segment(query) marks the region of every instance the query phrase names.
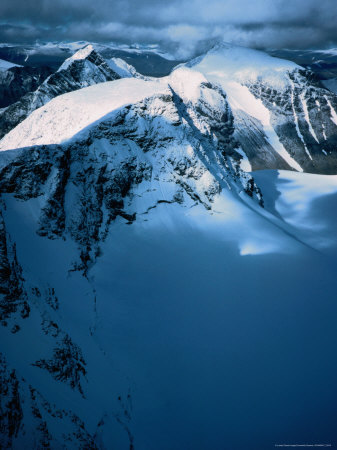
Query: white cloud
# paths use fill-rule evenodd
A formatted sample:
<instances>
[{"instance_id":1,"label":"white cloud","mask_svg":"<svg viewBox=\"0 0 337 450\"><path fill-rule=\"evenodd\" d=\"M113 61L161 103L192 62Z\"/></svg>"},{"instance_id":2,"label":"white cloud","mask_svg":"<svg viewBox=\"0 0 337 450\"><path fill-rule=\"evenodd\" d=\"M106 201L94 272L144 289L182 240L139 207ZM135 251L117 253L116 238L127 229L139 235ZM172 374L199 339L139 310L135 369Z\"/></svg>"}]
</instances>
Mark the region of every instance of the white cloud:
<instances>
[{"instance_id":1,"label":"white cloud","mask_svg":"<svg viewBox=\"0 0 337 450\"><path fill-rule=\"evenodd\" d=\"M0 25L0 40L19 39L20 34L25 39L70 39L97 40L150 43L155 42L177 51L177 57L184 58L191 55L207 40L221 38L234 43L262 47L322 47L332 44L337 45L337 15L336 0L229 0L171 0L165 3L154 0L95 0L32 0L28 3L24 0L1 0L0 5L0 15L3 26Z\"/></svg>"}]
</instances>

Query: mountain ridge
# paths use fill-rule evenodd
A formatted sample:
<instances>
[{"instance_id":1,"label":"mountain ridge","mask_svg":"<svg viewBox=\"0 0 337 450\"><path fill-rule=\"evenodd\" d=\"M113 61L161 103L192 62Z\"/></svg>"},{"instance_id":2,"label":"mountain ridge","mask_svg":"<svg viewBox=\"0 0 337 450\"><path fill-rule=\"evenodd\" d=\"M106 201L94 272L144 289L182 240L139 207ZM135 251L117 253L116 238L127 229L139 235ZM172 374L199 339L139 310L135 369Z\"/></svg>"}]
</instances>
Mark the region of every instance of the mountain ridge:
<instances>
[{"instance_id":1,"label":"mountain ridge","mask_svg":"<svg viewBox=\"0 0 337 450\"><path fill-rule=\"evenodd\" d=\"M0 115L0 136L2 137L19 124L32 112L42 106L53 98L64 93L79 89L100 82L109 81L120 78L119 75L112 70L101 56L97 54L93 48L89 46L85 54L86 56L82 58L83 52L81 49L78 57L78 53L69 58L67 64L60 67L58 71L52 74L40 85L36 91L26 94L17 102L7 107Z\"/></svg>"},{"instance_id":2,"label":"mountain ridge","mask_svg":"<svg viewBox=\"0 0 337 450\"><path fill-rule=\"evenodd\" d=\"M337 257L336 222L337 176L303 173L307 168L302 161L311 161L304 147L292 153L284 139L297 143L306 122L302 136L313 157L308 136L322 138L313 119L309 100L303 103L297 88L309 93L322 93L307 74L282 66L274 77L268 68L262 72L274 85L263 84L259 70L241 73L237 79L226 81L226 48L217 49L217 70L202 58L176 68L169 76L158 79L141 76L125 63L114 60L111 65L122 72L112 71L90 47L66 61L59 75L84 62L78 81L68 87L81 87L81 79L90 85L51 97L0 140L0 446L8 449L43 448L147 450L193 448L223 449L224 443L234 450L270 448L277 436L287 437L287 442L301 442L303 428L314 443L318 434L330 439L335 429L325 419L319 429L308 425L320 422L327 400L336 393L335 363L331 355L335 350L336 284L335 269ZM322 124L331 119L331 109L325 98ZM286 123L296 134L284 133L282 105L286 105ZM249 171L263 164L288 170ZM109 74L126 77L100 82ZM289 418L287 431L279 417ZM98 78L85 76L93 69ZM311 367L304 377L303 367Z\"/></svg>"},{"instance_id":3,"label":"mountain ridge","mask_svg":"<svg viewBox=\"0 0 337 450\"><path fill-rule=\"evenodd\" d=\"M234 123L236 138L240 144L242 153L253 169L290 169L315 173L335 174L337 169L336 154L337 101L336 95L323 87L313 74L291 62L275 58L258 51L226 44L217 44L212 50L188 63L177 67L173 72L184 66L200 72L215 85L220 85L227 95L234 115ZM57 73L53 76L57 78L59 73L67 73L83 61L88 65L87 72L87 85L120 77L133 77L149 81L151 80L139 74L130 66L124 64L119 60L105 62L92 47L88 46L77 55L68 59ZM7 108L0 116L3 124L2 135L6 134L35 109L59 94L83 87L83 82L56 82L49 86L47 79L35 94L31 94L20 102ZM93 64L99 75L90 74L89 64ZM165 83L165 77L158 79L152 78L152 81Z\"/></svg>"}]
</instances>

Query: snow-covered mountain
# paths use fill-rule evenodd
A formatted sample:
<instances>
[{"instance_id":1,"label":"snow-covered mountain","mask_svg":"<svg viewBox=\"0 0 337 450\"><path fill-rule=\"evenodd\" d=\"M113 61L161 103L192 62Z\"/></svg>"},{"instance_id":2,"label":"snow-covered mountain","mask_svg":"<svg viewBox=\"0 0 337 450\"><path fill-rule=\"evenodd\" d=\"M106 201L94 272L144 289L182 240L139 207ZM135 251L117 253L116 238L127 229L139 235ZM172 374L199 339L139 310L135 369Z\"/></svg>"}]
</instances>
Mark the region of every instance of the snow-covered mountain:
<instances>
[{"instance_id":1,"label":"snow-covered mountain","mask_svg":"<svg viewBox=\"0 0 337 450\"><path fill-rule=\"evenodd\" d=\"M106 59L115 58L120 58L124 60L129 64L135 66L137 71L148 76L164 76L169 74L173 67L182 61L176 61L174 56L160 49L159 45L145 45L137 44L129 45L118 43L99 43L83 41L76 42L56 42L36 43L31 45L9 44L0 44L0 58L22 65L35 67L48 66L55 70L69 57L74 53L88 45L93 45L94 49Z\"/></svg>"},{"instance_id":2,"label":"snow-covered mountain","mask_svg":"<svg viewBox=\"0 0 337 450\"><path fill-rule=\"evenodd\" d=\"M289 61L274 58L262 52L221 43L206 54L186 64L196 70L202 72L208 80L221 86L227 94L234 116L238 139L251 164L253 169L291 169L314 173L337 173L337 98L335 94L324 88L312 73Z\"/></svg>"},{"instance_id":3,"label":"snow-covered mountain","mask_svg":"<svg viewBox=\"0 0 337 450\"><path fill-rule=\"evenodd\" d=\"M262 169L289 169L314 173L334 174L337 170L336 148L337 142L337 99L336 94L327 89L309 72L294 63L269 56L265 53L250 49L224 44L218 44L206 54L186 64L192 70L202 73L209 82L213 83L213 88L220 87L227 96L234 118L235 137L240 144L241 151L253 170ZM34 93L28 94L5 110L0 116L1 136L5 135L33 111L57 95L90 85L120 77L133 77L146 80L146 78L121 59L115 58L105 61L90 45L77 52L63 63L58 71L47 79Z\"/></svg>"},{"instance_id":4,"label":"snow-covered mountain","mask_svg":"<svg viewBox=\"0 0 337 450\"><path fill-rule=\"evenodd\" d=\"M53 71L47 67L40 67L36 68L32 67L22 67L14 66L5 71L0 71L0 108L8 107L9 105L18 101L26 94L36 90L42 83Z\"/></svg>"},{"instance_id":5,"label":"snow-covered mountain","mask_svg":"<svg viewBox=\"0 0 337 450\"><path fill-rule=\"evenodd\" d=\"M15 102L28 92L34 90L43 82L46 77L52 73L51 69L44 67L35 68L31 67L25 67L0 59L0 110Z\"/></svg>"},{"instance_id":6,"label":"snow-covered mountain","mask_svg":"<svg viewBox=\"0 0 337 450\"><path fill-rule=\"evenodd\" d=\"M120 58L112 58L107 60L107 63L111 69L115 71L121 78L130 78L132 77L146 80L150 78L148 77L147 77L137 72L135 68L122 59Z\"/></svg>"},{"instance_id":7,"label":"snow-covered mountain","mask_svg":"<svg viewBox=\"0 0 337 450\"><path fill-rule=\"evenodd\" d=\"M13 380L17 404L10 413L15 415L14 433L9 437L19 446L24 442L44 441L54 445L65 442L58 425L53 427L52 420L66 420L70 439L75 446L79 438L73 438L80 432L85 446L94 439L73 408L77 397L80 404L96 395L94 381L87 373L88 358L81 348L89 338L95 348L94 330L96 326L93 299L95 286L91 284L89 272L101 251L101 246L116 224L146 223L157 209L161 218L166 205L185 214L210 212L215 201L220 214L223 207L220 193L224 188L239 199L239 194L256 199L257 209L262 201L261 195L251 176L240 170L241 155L236 152L232 126L232 117L223 92L213 89L202 75L182 67L164 81L147 81L131 78L96 85L57 97L36 111L4 138L2 144L13 148L27 146L22 150L2 153L1 188L5 198L15 203L2 206L4 216L2 231L3 295L1 315L4 334L29 337L39 356L27 353L21 374L26 381ZM16 198L22 206L34 209L31 225L32 235L44 246L45 242L55 242L61 270L53 273L62 279L53 280L35 268L28 268L21 258L16 235L5 214L15 210ZM132 441L129 429L130 395L117 392L99 413L99 427L107 426L104 441L107 448L111 421L121 428L115 439L121 434ZM75 339L66 313L62 309L58 286L63 285L66 290L64 300L70 307L68 287L77 280L85 298L89 294L89 310L83 314L90 328L83 332L76 328ZM64 406L52 406L57 399L44 396L50 388L50 381L64 397L70 388L72 400ZM92 364L101 370L108 362L97 346L98 360ZM48 308L30 301L33 297L45 299L45 291L50 299ZM31 429L32 411L36 411L36 423L30 439L22 433ZM47 391L40 393L40 376L46 377ZM44 350L35 343L35 339L47 341ZM103 376L105 386L111 374L111 367ZM3 370L6 378L11 372L5 362ZM34 250L26 247L24 259ZM218 129L216 120L221 117L222 128ZM70 284L60 280L70 276ZM12 424L8 423L6 430L10 433ZM22 238L30 240L24 231ZM5 277L10 271L12 278ZM33 371L33 378L27 373Z\"/></svg>"},{"instance_id":8,"label":"snow-covered mountain","mask_svg":"<svg viewBox=\"0 0 337 450\"><path fill-rule=\"evenodd\" d=\"M16 64L10 62L2 59L0 59L0 72L6 71L11 68L16 67L21 67Z\"/></svg>"},{"instance_id":9,"label":"snow-covered mountain","mask_svg":"<svg viewBox=\"0 0 337 450\"><path fill-rule=\"evenodd\" d=\"M0 183L1 203L0 226L0 445L4 448L134 449L139 450L211 449L259 450L286 442L333 442L336 414L331 411L331 421L320 420L330 400L336 396L335 369L336 265L337 257L336 220L337 176L299 173L305 167L307 151L290 152L285 137L298 141L290 132L286 135L283 120L298 133L302 128L300 109L295 100L299 86L311 94L322 93L332 105L321 113L330 117L335 97L302 75L295 64L223 46L159 79L142 79L132 68L114 59L114 71L106 63L94 64L88 57L99 61L97 54L83 50L60 68L61 77L80 72L77 90L53 96L0 140ZM266 166L274 164L296 170L244 172L256 160L248 150L248 132L261 162L264 149ZM281 93L296 113L287 114L278 106ZM101 82L111 72L125 78ZM247 71L242 70L243 59L251 63ZM318 132L308 107L313 133ZM86 73L89 86L80 88Z\"/></svg>"},{"instance_id":10,"label":"snow-covered mountain","mask_svg":"<svg viewBox=\"0 0 337 450\"><path fill-rule=\"evenodd\" d=\"M27 117L35 110L48 102L53 98L62 94L98 83L114 80L120 78L118 74L111 69L103 58L89 45L77 52L63 63L57 71L49 76L36 90L25 95L17 102L11 105L0 114L0 136L2 137Z\"/></svg>"}]
</instances>

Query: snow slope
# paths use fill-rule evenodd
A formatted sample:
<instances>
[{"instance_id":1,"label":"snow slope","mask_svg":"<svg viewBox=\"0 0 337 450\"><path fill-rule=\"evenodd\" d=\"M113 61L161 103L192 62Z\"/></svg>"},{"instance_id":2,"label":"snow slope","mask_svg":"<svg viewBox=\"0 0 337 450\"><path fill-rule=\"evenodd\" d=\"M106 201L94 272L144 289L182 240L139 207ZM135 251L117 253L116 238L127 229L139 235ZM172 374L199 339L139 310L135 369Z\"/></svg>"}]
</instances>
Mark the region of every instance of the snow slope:
<instances>
[{"instance_id":1,"label":"snow slope","mask_svg":"<svg viewBox=\"0 0 337 450\"><path fill-rule=\"evenodd\" d=\"M219 44L206 54L189 62L184 66L203 75L205 83L210 82L215 90L219 87L228 100L234 116L235 136L240 145L237 151L242 157L242 167L256 169L284 169L316 173L334 174L337 170L337 123L335 119L337 108L337 98L335 94L323 88L311 73L292 62L276 58L255 50L224 44ZM138 74L134 68L119 58L112 58L107 63L94 51L93 46L88 45L66 60L57 73L47 79L36 92L4 111L0 116L1 134L6 134L33 111L59 94L120 77L136 78L165 85L168 89L176 71L181 75L184 67L180 66L169 76L159 79L150 79ZM192 72L186 72L184 76L189 77Z\"/></svg>"},{"instance_id":2,"label":"snow slope","mask_svg":"<svg viewBox=\"0 0 337 450\"><path fill-rule=\"evenodd\" d=\"M2 137L19 124L34 111L47 103L52 99L67 92L71 92L95 84L113 80L120 78L119 75L110 68L102 57L94 50L92 46L88 46L77 52L63 63L59 70L46 78L34 92L30 92L22 97L19 101L9 106L0 116L0 136Z\"/></svg>"},{"instance_id":3,"label":"snow slope","mask_svg":"<svg viewBox=\"0 0 337 450\"><path fill-rule=\"evenodd\" d=\"M0 446L6 448L67 448L161 450L202 449L262 450L287 442L335 442L337 413L333 406L336 395L336 280L337 246L336 225L337 177L288 171L259 171L247 174L242 169L244 151L237 143L234 113L241 111L240 120L250 126L257 137L261 126L272 146L281 141L262 100L240 83L226 93L218 78L184 66L161 80L122 79L99 84L62 95L35 111L1 141L0 166L0 420ZM334 107L328 96L325 105L330 116ZM303 118L311 120L309 105ZM289 108L289 116L294 120L294 108Z\"/></svg>"},{"instance_id":4,"label":"snow slope","mask_svg":"<svg viewBox=\"0 0 337 450\"><path fill-rule=\"evenodd\" d=\"M103 348L112 351L135 383L132 419L135 446L141 449L224 448L224 443L233 450L261 450L282 442L330 442L336 438L333 423L321 418L327 415L337 417L331 406L331 399L336 397L334 378L335 363L330 357L336 353L333 342L336 337L335 264L303 246L287 241L277 231L271 239L271 230L263 220L254 220L236 204L226 204L229 208L215 214L215 218L200 220L199 229L193 222L181 223L181 216L169 211L151 226L155 213L148 218L150 225L125 231L122 227L118 229L118 241L110 237L103 248L103 256L93 270L96 282L98 321L96 336ZM109 286L106 281L111 275L115 286L113 303L107 302ZM254 239L248 229L260 233L260 239ZM239 219L231 221L236 212L243 213ZM241 240L239 257L236 238ZM300 186L302 174L295 174ZM108 324L102 317L112 317ZM327 201L323 194L319 200Z\"/></svg>"},{"instance_id":5,"label":"snow slope","mask_svg":"<svg viewBox=\"0 0 337 450\"><path fill-rule=\"evenodd\" d=\"M221 42L204 55L193 60L186 65L193 67L211 78L218 80L220 79L228 82L235 81L243 85L248 81L253 83L262 78L267 83L277 89L282 89L290 83L286 73L300 68L301 67L290 61L272 57L266 53L256 50Z\"/></svg>"},{"instance_id":6,"label":"snow slope","mask_svg":"<svg viewBox=\"0 0 337 450\"><path fill-rule=\"evenodd\" d=\"M265 207L271 212L278 215L295 230L297 235L309 245L323 251L328 254L336 254L336 242L335 224L337 219L335 206L337 199L337 193L336 189L337 181L337 176L325 176L313 174L304 174L300 177L293 173L285 171L280 171L277 173L266 171L260 171L255 174L255 178L258 184L265 193Z\"/></svg>"},{"instance_id":7,"label":"snow slope","mask_svg":"<svg viewBox=\"0 0 337 450\"><path fill-rule=\"evenodd\" d=\"M263 52L223 43L217 45L207 53L187 63L187 66L204 74L210 82L220 85L227 94L230 105L233 111L238 131L238 138L254 169L274 168L291 168L298 171L336 173L336 131L335 124L326 107L330 102L333 111L337 110L337 97L324 89L311 73L292 62L273 57ZM279 158L275 158L275 152L283 159L283 167ZM265 141L261 146L261 136ZM263 157L256 161L258 155ZM329 134L325 134L328 128Z\"/></svg>"},{"instance_id":8,"label":"snow slope","mask_svg":"<svg viewBox=\"0 0 337 450\"><path fill-rule=\"evenodd\" d=\"M58 71L66 70L76 61L83 60L87 59L94 50L93 46L91 45L87 45L76 52L70 57L65 60L63 64L59 67Z\"/></svg>"},{"instance_id":9,"label":"snow slope","mask_svg":"<svg viewBox=\"0 0 337 450\"><path fill-rule=\"evenodd\" d=\"M193 448L223 449L223 441L234 450L260 450L275 442L330 441L335 438L334 421L321 420L327 414L335 420L335 412L329 408L336 395L334 358L336 333L335 271L336 253L329 259L321 253L332 238L336 250L336 235L326 236L325 231L337 194L337 177L319 176L320 193L314 192L307 174L271 171L262 173L264 192L277 192L283 185L283 192L277 197L276 214L259 214L253 204L242 202L230 192L222 191L208 211L199 204L162 202L151 208L158 199L169 201L170 184L161 179L156 197L158 171L149 182L143 181L126 200L137 207L137 220L128 226L122 217L114 221L105 239L100 238L100 255L86 277L72 268L79 254L69 233L62 238L47 239L36 234L43 199L17 200L11 193L2 196L7 208L3 211L7 232L16 246L16 253L29 295L30 315L23 319L12 314L0 331L8 376L15 367L18 413L17 432L10 438L14 449L43 443L57 449L66 442L67 448L109 448L112 444L119 449L137 448L143 450ZM83 397L76 383L73 389L66 379L57 382L44 366L32 366L37 360L58 362L52 348L64 348L65 335L71 336L70 364L80 348L85 375L78 375ZM92 154L84 161L75 160L71 169L73 179L68 186L68 203L86 195L85 202L90 201L88 188L82 189L78 170L84 169L88 175L97 162ZM318 226L303 235L303 218ZM291 221L282 206L284 201L294 213ZM305 214L298 214L305 191ZM112 155L111 148L104 144L106 158ZM309 200L320 202L323 208L316 209ZM282 232L283 220L287 223L287 230ZM67 216L68 227L74 217ZM273 205L267 194L268 207ZM21 328L13 333L15 324Z\"/></svg>"},{"instance_id":10,"label":"snow slope","mask_svg":"<svg viewBox=\"0 0 337 450\"><path fill-rule=\"evenodd\" d=\"M0 71L5 71L13 67L22 67L18 65L7 61L2 59L0 59Z\"/></svg>"},{"instance_id":11,"label":"snow slope","mask_svg":"<svg viewBox=\"0 0 337 450\"><path fill-rule=\"evenodd\" d=\"M146 82L135 79L125 79L96 85L56 97L44 106L36 110L23 122L2 139L0 145L1 150L12 149L34 145L58 144L69 139L88 126L100 119L126 105L137 102L157 93L165 93L165 86L154 82Z\"/></svg>"},{"instance_id":12,"label":"snow slope","mask_svg":"<svg viewBox=\"0 0 337 450\"><path fill-rule=\"evenodd\" d=\"M134 67L122 59L120 58L112 58L108 60L107 61L107 62L110 68L116 72L122 78L129 78L131 77L143 79L147 79L148 78L138 73Z\"/></svg>"}]
</instances>

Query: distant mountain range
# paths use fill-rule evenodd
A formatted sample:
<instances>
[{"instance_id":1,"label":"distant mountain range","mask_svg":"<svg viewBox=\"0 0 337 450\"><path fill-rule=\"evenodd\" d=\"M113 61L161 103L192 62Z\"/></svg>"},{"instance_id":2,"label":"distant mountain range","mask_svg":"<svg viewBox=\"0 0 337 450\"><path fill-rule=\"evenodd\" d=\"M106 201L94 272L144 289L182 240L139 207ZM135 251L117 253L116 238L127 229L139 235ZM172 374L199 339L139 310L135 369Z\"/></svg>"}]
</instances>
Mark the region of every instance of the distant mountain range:
<instances>
[{"instance_id":1,"label":"distant mountain range","mask_svg":"<svg viewBox=\"0 0 337 450\"><path fill-rule=\"evenodd\" d=\"M319 78L323 80L337 77L337 49L334 48L326 50L296 50L292 49L276 50L269 50L268 53L273 56L293 61L302 66L314 72Z\"/></svg>"},{"instance_id":2,"label":"distant mountain range","mask_svg":"<svg viewBox=\"0 0 337 450\"><path fill-rule=\"evenodd\" d=\"M226 44L222 44L215 47L206 54L186 63L186 66L201 72L209 82L214 83L214 89L221 88L228 102L234 117L233 127L240 155L248 161L252 169L291 169L308 172L333 174L337 172L336 146L337 142L337 102L335 94L324 86L312 72L288 61L269 56L265 53L233 46ZM115 58L105 60L91 45L87 45L84 50L80 50L63 62L57 71L49 76L32 92L27 93L0 113L0 138L12 131L0 144L2 149L13 148L24 145L25 139L21 128L12 130L34 111L55 97L87 86L124 77L135 77L146 79L127 63ZM216 126L221 129L221 117Z\"/></svg>"},{"instance_id":3,"label":"distant mountain range","mask_svg":"<svg viewBox=\"0 0 337 450\"><path fill-rule=\"evenodd\" d=\"M133 66L140 72L145 75L156 76L164 76L168 74L176 64L182 61L175 61L173 56L161 51L157 46L144 46L138 45L129 47L125 45L92 43L79 41L72 43L50 43L30 45L18 45L0 44L0 58L10 61L14 63L32 67L48 66L55 70L69 57L78 50L90 44L104 57L108 59L114 57L121 58Z\"/></svg>"}]
</instances>

